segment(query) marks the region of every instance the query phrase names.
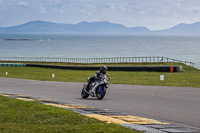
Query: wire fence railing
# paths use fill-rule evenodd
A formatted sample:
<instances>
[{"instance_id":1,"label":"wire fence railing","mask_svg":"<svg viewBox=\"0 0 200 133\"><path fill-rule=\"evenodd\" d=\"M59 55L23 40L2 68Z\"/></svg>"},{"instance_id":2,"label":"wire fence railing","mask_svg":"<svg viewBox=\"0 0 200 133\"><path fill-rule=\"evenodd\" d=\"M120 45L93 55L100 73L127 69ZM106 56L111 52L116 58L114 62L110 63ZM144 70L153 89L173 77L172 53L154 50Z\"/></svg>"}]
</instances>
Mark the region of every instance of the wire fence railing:
<instances>
[{"instance_id":1,"label":"wire fence railing","mask_svg":"<svg viewBox=\"0 0 200 133\"><path fill-rule=\"evenodd\" d=\"M74 63L89 63L87 64L94 63L160 63L164 62L169 63L169 62L178 63L182 63L187 65L190 66L194 67L194 62L183 61L170 58L166 57L163 57L156 56L152 57L120 57L102 58L62 58L44 57L0 57L0 61L15 61L32 62L57 62Z\"/></svg>"}]
</instances>

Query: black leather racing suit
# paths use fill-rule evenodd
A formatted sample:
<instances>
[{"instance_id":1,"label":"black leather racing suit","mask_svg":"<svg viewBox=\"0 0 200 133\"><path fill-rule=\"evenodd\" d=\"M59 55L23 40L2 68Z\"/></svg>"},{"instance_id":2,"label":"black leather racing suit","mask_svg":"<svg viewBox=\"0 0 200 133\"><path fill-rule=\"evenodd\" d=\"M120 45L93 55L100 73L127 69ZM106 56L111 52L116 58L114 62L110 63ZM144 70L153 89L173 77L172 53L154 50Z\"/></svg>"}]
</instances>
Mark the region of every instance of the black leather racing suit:
<instances>
[{"instance_id":1,"label":"black leather racing suit","mask_svg":"<svg viewBox=\"0 0 200 133\"><path fill-rule=\"evenodd\" d=\"M92 78L91 76L89 80L89 81L86 87L86 90L89 91L89 87L91 83L95 81L95 79L97 79L102 75L106 75L106 78L107 76L108 78L107 73L102 73L101 71L97 71Z\"/></svg>"}]
</instances>

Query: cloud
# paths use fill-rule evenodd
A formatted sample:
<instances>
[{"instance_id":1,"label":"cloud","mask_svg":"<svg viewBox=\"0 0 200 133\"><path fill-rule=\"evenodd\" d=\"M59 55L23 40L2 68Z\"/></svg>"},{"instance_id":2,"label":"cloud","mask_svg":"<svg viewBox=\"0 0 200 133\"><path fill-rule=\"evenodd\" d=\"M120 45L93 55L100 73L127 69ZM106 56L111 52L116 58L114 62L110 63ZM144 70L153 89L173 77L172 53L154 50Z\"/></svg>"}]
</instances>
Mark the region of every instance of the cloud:
<instances>
[{"instance_id":1,"label":"cloud","mask_svg":"<svg viewBox=\"0 0 200 133\"><path fill-rule=\"evenodd\" d=\"M79 10L84 14L90 16L92 16L92 13L88 11L87 11L84 9Z\"/></svg>"},{"instance_id":2,"label":"cloud","mask_svg":"<svg viewBox=\"0 0 200 133\"><path fill-rule=\"evenodd\" d=\"M122 11L127 11L127 8L120 6L117 8L120 9Z\"/></svg>"},{"instance_id":3,"label":"cloud","mask_svg":"<svg viewBox=\"0 0 200 133\"><path fill-rule=\"evenodd\" d=\"M65 2L62 0L43 0L43 2L51 5L63 4Z\"/></svg>"},{"instance_id":4,"label":"cloud","mask_svg":"<svg viewBox=\"0 0 200 133\"><path fill-rule=\"evenodd\" d=\"M40 12L44 14L46 13L46 8L40 5Z\"/></svg>"},{"instance_id":5,"label":"cloud","mask_svg":"<svg viewBox=\"0 0 200 133\"><path fill-rule=\"evenodd\" d=\"M5 2L6 1L0 0L0 7L5 7L9 4Z\"/></svg>"},{"instance_id":6,"label":"cloud","mask_svg":"<svg viewBox=\"0 0 200 133\"><path fill-rule=\"evenodd\" d=\"M20 1L19 3L18 1L18 5L22 7L28 7L28 4L22 1Z\"/></svg>"},{"instance_id":7,"label":"cloud","mask_svg":"<svg viewBox=\"0 0 200 133\"><path fill-rule=\"evenodd\" d=\"M194 8L193 11L194 14L200 14L200 8L196 7L198 8Z\"/></svg>"},{"instance_id":8,"label":"cloud","mask_svg":"<svg viewBox=\"0 0 200 133\"><path fill-rule=\"evenodd\" d=\"M59 12L61 13L65 13L64 10L60 9Z\"/></svg>"},{"instance_id":9,"label":"cloud","mask_svg":"<svg viewBox=\"0 0 200 133\"><path fill-rule=\"evenodd\" d=\"M54 11L61 13L65 13L66 12L62 9L59 9L55 8Z\"/></svg>"},{"instance_id":10,"label":"cloud","mask_svg":"<svg viewBox=\"0 0 200 133\"><path fill-rule=\"evenodd\" d=\"M116 7L114 6L110 6L107 8L112 9L116 9Z\"/></svg>"}]
</instances>

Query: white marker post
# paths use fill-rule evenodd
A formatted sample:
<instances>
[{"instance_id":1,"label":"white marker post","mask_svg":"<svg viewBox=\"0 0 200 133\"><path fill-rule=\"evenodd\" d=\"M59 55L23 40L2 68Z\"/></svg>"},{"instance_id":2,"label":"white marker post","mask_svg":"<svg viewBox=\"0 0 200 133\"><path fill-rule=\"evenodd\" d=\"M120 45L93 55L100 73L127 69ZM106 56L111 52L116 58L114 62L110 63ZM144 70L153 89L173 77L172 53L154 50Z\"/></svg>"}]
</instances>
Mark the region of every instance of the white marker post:
<instances>
[{"instance_id":1,"label":"white marker post","mask_svg":"<svg viewBox=\"0 0 200 133\"><path fill-rule=\"evenodd\" d=\"M160 81L164 81L164 75L160 75Z\"/></svg>"},{"instance_id":2,"label":"white marker post","mask_svg":"<svg viewBox=\"0 0 200 133\"><path fill-rule=\"evenodd\" d=\"M4 73L7 75L8 75L8 72Z\"/></svg>"},{"instance_id":3,"label":"white marker post","mask_svg":"<svg viewBox=\"0 0 200 133\"><path fill-rule=\"evenodd\" d=\"M55 78L55 74L52 74L52 78Z\"/></svg>"}]
</instances>

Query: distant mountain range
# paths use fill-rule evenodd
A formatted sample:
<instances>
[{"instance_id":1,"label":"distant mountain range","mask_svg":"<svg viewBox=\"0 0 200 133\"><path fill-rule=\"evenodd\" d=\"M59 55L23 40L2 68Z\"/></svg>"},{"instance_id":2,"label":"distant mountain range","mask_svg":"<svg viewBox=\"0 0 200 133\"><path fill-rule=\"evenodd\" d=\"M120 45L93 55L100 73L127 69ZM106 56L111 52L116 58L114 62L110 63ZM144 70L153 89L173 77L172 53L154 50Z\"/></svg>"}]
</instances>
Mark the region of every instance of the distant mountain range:
<instances>
[{"instance_id":1,"label":"distant mountain range","mask_svg":"<svg viewBox=\"0 0 200 133\"><path fill-rule=\"evenodd\" d=\"M55 23L37 20L38 21L32 21L21 25L10 27L0 27L0 33L58 33L79 34L128 34L167 34L169 35L174 34L174 35L178 34L183 35L181 34L190 35L200 35L200 22L195 23L191 24L186 24L182 23L175 26L171 28L162 30L149 30L148 28L139 26L137 27L127 27L123 25L119 24L111 23L107 21L97 22L88 22L84 21L77 24L65 24Z\"/></svg>"}]
</instances>

